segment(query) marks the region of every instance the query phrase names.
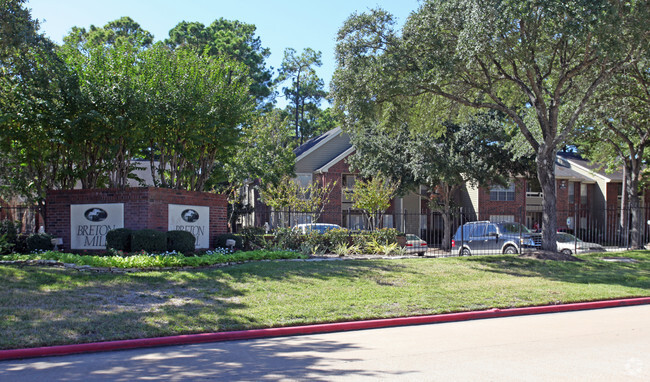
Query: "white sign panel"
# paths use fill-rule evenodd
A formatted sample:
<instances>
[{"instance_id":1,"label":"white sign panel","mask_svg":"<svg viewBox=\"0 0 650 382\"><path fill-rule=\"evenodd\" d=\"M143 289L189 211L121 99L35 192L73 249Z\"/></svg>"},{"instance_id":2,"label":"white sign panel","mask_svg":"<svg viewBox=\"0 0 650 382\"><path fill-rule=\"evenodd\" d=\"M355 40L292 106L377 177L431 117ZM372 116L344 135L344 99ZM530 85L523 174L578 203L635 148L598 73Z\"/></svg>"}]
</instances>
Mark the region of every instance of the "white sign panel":
<instances>
[{"instance_id":1,"label":"white sign panel","mask_svg":"<svg viewBox=\"0 0 650 382\"><path fill-rule=\"evenodd\" d=\"M195 248L209 248L209 219L210 207L204 206L194 206L186 205L168 204L168 230L182 230L191 232L196 237Z\"/></svg>"},{"instance_id":2,"label":"white sign panel","mask_svg":"<svg viewBox=\"0 0 650 382\"><path fill-rule=\"evenodd\" d=\"M71 228L71 249L78 249L101 250L106 249L106 233L110 230L118 228L124 228L124 203L112 203L110 204L74 204L70 206Z\"/></svg>"}]
</instances>

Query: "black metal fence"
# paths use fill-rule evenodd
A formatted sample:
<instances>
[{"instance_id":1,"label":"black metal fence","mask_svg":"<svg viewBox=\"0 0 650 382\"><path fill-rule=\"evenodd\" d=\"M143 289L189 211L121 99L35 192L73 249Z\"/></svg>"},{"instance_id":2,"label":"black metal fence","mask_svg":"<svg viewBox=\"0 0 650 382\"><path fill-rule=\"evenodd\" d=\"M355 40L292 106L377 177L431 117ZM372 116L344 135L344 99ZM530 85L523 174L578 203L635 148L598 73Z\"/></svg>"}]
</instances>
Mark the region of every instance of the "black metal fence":
<instances>
[{"instance_id":1,"label":"black metal fence","mask_svg":"<svg viewBox=\"0 0 650 382\"><path fill-rule=\"evenodd\" d=\"M517 244L530 237L539 238L542 227L542 211L528 211L524 208L495 208L478 211L469 211L460 207L452 209L448 214L436 211L412 212L408 211L390 212L372 218L358 210L328 210L318 213L310 213L287 211L258 210L251 214L240 218L237 224L238 228L248 226L265 227L270 231L278 227L292 227L296 225L314 222L336 224L351 230L367 230L372 227L381 228L394 228L404 233L416 235L428 243L429 250L426 254L441 256L457 255L461 249L461 244L454 241L454 236L461 226L480 221L520 223L522 227ZM580 247L585 251L586 245L579 243L586 242L602 245L606 251L618 251L633 247L636 241L637 246L643 246L650 241L650 209L646 207L634 209L609 208L600 210L585 209L557 210L558 231L574 235L573 252ZM521 245L516 250L523 251L532 247ZM490 251L496 253L504 251L504 246ZM636 225L632 224L632 214L637 214ZM566 240L567 236L562 234L561 239ZM447 224L448 236L444 235ZM557 248L568 247L559 244Z\"/></svg>"}]
</instances>

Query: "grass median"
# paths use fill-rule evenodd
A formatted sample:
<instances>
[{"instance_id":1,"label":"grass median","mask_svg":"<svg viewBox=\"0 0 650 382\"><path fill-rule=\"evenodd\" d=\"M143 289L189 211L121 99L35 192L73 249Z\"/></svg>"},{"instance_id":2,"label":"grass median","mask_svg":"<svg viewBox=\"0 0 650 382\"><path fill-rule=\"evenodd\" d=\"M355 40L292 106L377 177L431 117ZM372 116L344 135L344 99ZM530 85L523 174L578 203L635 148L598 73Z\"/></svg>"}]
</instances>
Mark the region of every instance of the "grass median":
<instances>
[{"instance_id":1,"label":"grass median","mask_svg":"<svg viewBox=\"0 0 650 382\"><path fill-rule=\"evenodd\" d=\"M650 296L650 251L634 251L622 253L581 255L582 262L543 261L504 255L460 258L326 261L266 261L245 263L217 269L137 272L124 274L92 273L55 267L0 265L0 348L5 349L187 334L356 320L577 302L632 297ZM604 257L625 257L626 261L603 260Z\"/></svg>"}]
</instances>

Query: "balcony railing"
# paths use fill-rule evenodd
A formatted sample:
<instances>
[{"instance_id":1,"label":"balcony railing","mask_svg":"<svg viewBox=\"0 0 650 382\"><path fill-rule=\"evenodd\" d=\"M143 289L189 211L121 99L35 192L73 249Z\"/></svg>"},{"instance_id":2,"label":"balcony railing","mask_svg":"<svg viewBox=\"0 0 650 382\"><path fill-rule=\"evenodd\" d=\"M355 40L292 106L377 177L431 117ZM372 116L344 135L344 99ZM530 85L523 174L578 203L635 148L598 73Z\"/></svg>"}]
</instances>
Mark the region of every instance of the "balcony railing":
<instances>
[{"instance_id":1,"label":"balcony railing","mask_svg":"<svg viewBox=\"0 0 650 382\"><path fill-rule=\"evenodd\" d=\"M542 211L543 197L543 193L541 192L526 192L526 206L528 211L536 212Z\"/></svg>"}]
</instances>

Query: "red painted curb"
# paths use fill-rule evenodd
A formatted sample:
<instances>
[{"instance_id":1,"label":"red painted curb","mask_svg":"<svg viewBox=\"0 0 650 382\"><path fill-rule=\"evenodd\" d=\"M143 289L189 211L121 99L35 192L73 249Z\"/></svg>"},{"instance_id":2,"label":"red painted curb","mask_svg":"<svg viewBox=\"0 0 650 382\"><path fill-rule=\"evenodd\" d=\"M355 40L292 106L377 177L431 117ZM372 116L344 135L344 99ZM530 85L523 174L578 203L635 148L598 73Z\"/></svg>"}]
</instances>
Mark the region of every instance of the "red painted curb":
<instances>
[{"instance_id":1,"label":"red painted curb","mask_svg":"<svg viewBox=\"0 0 650 382\"><path fill-rule=\"evenodd\" d=\"M502 317L583 310L650 304L650 297L637 298L567 304L505 309L492 309L484 311L479 311L408 317L332 323L290 327L286 327L186 335L141 339L123 340L92 343L21 349L0 350L0 360L4 360L85 353L150 347L250 339L309 334L368 329L407 325L449 322Z\"/></svg>"}]
</instances>

